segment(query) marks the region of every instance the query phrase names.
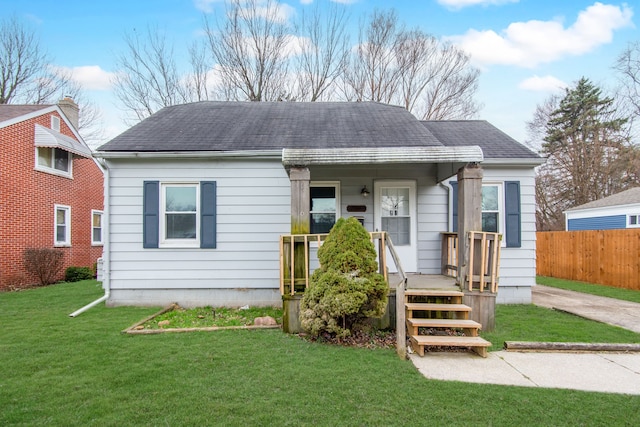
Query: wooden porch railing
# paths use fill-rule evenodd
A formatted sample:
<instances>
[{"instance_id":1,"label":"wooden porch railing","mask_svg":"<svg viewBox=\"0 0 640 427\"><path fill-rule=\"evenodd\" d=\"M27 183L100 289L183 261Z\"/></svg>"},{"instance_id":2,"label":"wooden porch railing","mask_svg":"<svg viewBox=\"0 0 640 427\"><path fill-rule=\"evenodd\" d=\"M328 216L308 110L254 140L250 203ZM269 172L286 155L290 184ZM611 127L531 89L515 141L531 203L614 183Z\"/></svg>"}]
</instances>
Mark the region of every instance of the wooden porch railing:
<instances>
[{"instance_id":1,"label":"wooden porch railing","mask_svg":"<svg viewBox=\"0 0 640 427\"><path fill-rule=\"evenodd\" d=\"M282 295L288 294L293 295L298 292L303 292L308 288L311 268L311 243L315 243L319 248L329 234L302 234L298 235L280 235L280 290ZM384 275L385 281L388 281L387 263L386 256L389 239L386 232L369 232L371 240L375 245L377 241L379 273Z\"/></svg>"},{"instance_id":2,"label":"wooden porch railing","mask_svg":"<svg viewBox=\"0 0 640 427\"><path fill-rule=\"evenodd\" d=\"M458 281L464 290L496 293L498 289L499 275L499 265L502 235L498 233L472 231L467 235L470 241L469 248L469 273L463 278L458 278ZM442 274L451 277L458 277L458 240L457 233L448 233L442 233Z\"/></svg>"},{"instance_id":3,"label":"wooden porch railing","mask_svg":"<svg viewBox=\"0 0 640 427\"><path fill-rule=\"evenodd\" d=\"M319 247L329 234L304 234L302 235L281 235L280 240L280 290L282 295L288 294L293 295L297 292L302 292L308 288L310 273L310 243L314 242ZM396 252L391 239L386 232L369 232L371 241L378 244L378 262L379 270L388 284L387 262L386 255L388 249L397 269L401 281L395 286L396 296L396 347L397 353L402 359L406 359L407 352L406 345L405 312L404 308L405 298L405 289L407 282L407 277L402 267L400 259ZM296 277L296 255L301 258L304 268L304 277ZM303 257L297 254L303 253ZM298 247L303 246L302 250Z\"/></svg>"}]
</instances>

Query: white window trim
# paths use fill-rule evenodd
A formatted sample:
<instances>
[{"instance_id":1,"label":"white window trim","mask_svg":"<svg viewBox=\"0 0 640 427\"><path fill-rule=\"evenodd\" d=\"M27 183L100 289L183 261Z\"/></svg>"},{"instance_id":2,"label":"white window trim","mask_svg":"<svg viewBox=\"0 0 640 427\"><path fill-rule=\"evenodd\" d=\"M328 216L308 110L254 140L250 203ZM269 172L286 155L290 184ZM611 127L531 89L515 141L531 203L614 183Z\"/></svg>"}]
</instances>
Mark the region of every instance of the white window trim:
<instances>
[{"instance_id":1,"label":"white window trim","mask_svg":"<svg viewBox=\"0 0 640 427\"><path fill-rule=\"evenodd\" d=\"M627 228L640 228L640 214L628 214L627 217ZM636 217L636 224L633 224L633 226L630 222L630 218L632 217Z\"/></svg>"},{"instance_id":2,"label":"white window trim","mask_svg":"<svg viewBox=\"0 0 640 427\"><path fill-rule=\"evenodd\" d=\"M340 181L310 181L310 187L334 187L336 196L336 216L335 221L336 223L340 217L341 219L341 212ZM309 206L309 221L311 221L311 213L320 213L322 212L315 212L311 210L311 206Z\"/></svg>"},{"instance_id":3,"label":"white window trim","mask_svg":"<svg viewBox=\"0 0 640 427\"><path fill-rule=\"evenodd\" d=\"M54 223L53 238L55 247L71 247L71 208L70 206L55 204L54 207ZM59 210L63 210L65 213L65 221L66 225L65 234L65 241L63 242L57 240L57 214Z\"/></svg>"},{"instance_id":4,"label":"white window trim","mask_svg":"<svg viewBox=\"0 0 640 427\"><path fill-rule=\"evenodd\" d=\"M55 131L59 132L60 130L60 118L56 116L52 115L51 117L50 115L50 128Z\"/></svg>"},{"instance_id":5,"label":"white window trim","mask_svg":"<svg viewBox=\"0 0 640 427\"><path fill-rule=\"evenodd\" d=\"M482 182L482 187L489 186L496 186L498 189L498 215L499 219L498 224L498 228L497 232L504 236L506 228L505 205L504 182L492 181ZM506 247L506 238L501 239L501 246ZM481 213L485 211L481 211Z\"/></svg>"},{"instance_id":6,"label":"white window trim","mask_svg":"<svg viewBox=\"0 0 640 427\"><path fill-rule=\"evenodd\" d=\"M91 245L94 246L103 246L104 242L104 212L99 210L91 210L91 223L90 221L91 229ZM101 235L101 240L99 241L95 241L94 239L94 235L93 216L97 214L101 216L101 222L100 220L101 226L100 225Z\"/></svg>"},{"instance_id":7,"label":"white window trim","mask_svg":"<svg viewBox=\"0 0 640 427\"><path fill-rule=\"evenodd\" d=\"M159 248L200 248L200 219L201 215L200 198L200 182L160 182L160 189L159 223ZM194 187L196 191L196 235L195 239L170 239L166 238L166 214L165 210L166 202L165 196L167 187Z\"/></svg>"},{"instance_id":8,"label":"white window trim","mask_svg":"<svg viewBox=\"0 0 640 427\"><path fill-rule=\"evenodd\" d=\"M69 171L64 171L53 168L43 165L39 165L39 148L51 148L51 156L52 154L51 164L55 164L55 149L59 149L54 147L36 147L35 154L35 170L60 176L68 178L73 178L73 156L70 152L63 150L67 153L68 157Z\"/></svg>"}]
</instances>

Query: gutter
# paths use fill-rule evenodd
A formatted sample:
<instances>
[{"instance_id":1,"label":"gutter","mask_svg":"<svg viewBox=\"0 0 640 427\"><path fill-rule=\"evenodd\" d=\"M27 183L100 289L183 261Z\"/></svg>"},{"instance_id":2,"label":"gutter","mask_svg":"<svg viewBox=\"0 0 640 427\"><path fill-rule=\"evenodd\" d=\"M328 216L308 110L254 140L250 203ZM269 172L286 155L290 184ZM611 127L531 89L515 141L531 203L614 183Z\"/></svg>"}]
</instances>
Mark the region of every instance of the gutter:
<instances>
[{"instance_id":1,"label":"gutter","mask_svg":"<svg viewBox=\"0 0 640 427\"><path fill-rule=\"evenodd\" d=\"M109 250L110 246L109 241L109 199L109 169L105 163L96 159L96 163L104 171L104 218L108 219L103 225L103 236L107 236L103 244L103 287L106 293L101 297L68 315L71 317L75 317L95 306L105 301L107 301L110 296L110 257Z\"/></svg>"},{"instance_id":2,"label":"gutter","mask_svg":"<svg viewBox=\"0 0 640 427\"><path fill-rule=\"evenodd\" d=\"M264 150L242 151L177 151L155 152L142 152L132 151L128 152L122 151L97 151L92 154L99 159L123 159L146 158L165 158L170 159L181 158L185 159L200 158L253 158L276 159L280 160L282 157L282 149L276 150Z\"/></svg>"}]
</instances>

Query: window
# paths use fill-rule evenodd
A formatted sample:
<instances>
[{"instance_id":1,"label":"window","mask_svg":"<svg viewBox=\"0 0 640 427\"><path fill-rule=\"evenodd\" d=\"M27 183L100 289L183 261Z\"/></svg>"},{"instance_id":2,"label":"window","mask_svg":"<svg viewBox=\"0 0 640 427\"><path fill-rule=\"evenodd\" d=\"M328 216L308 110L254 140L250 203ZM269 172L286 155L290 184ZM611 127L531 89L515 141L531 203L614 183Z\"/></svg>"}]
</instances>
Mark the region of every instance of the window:
<instances>
[{"instance_id":1,"label":"window","mask_svg":"<svg viewBox=\"0 0 640 427\"><path fill-rule=\"evenodd\" d=\"M199 226L198 215L198 184L162 184L161 203L161 242L166 244L197 245L198 241L198 230Z\"/></svg>"},{"instance_id":2,"label":"window","mask_svg":"<svg viewBox=\"0 0 640 427\"><path fill-rule=\"evenodd\" d=\"M60 175L69 176L71 175L72 161L71 153L58 148L44 147L37 147L37 160L36 169L55 173Z\"/></svg>"},{"instance_id":3,"label":"window","mask_svg":"<svg viewBox=\"0 0 640 427\"><path fill-rule=\"evenodd\" d=\"M634 214L628 216L628 225L630 228L639 227L640 227L640 214Z\"/></svg>"},{"instance_id":4,"label":"window","mask_svg":"<svg viewBox=\"0 0 640 427\"><path fill-rule=\"evenodd\" d=\"M51 116L51 129L56 131L59 132L60 130L60 118L56 116Z\"/></svg>"},{"instance_id":5,"label":"window","mask_svg":"<svg viewBox=\"0 0 640 427\"><path fill-rule=\"evenodd\" d=\"M521 206L520 181L505 181L502 183L491 183L483 184L482 193L482 221L483 231L496 231L504 235L503 244L507 247L521 247L521 240L522 236L521 229ZM457 232L458 210L458 183L455 181L451 181L451 199L452 203L451 210L451 231Z\"/></svg>"},{"instance_id":6,"label":"window","mask_svg":"<svg viewBox=\"0 0 640 427\"><path fill-rule=\"evenodd\" d=\"M339 195L340 191L338 182L319 182L310 184L310 234L324 234L329 232L339 217Z\"/></svg>"},{"instance_id":7,"label":"window","mask_svg":"<svg viewBox=\"0 0 640 427\"><path fill-rule=\"evenodd\" d=\"M54 246L70 246L71 242L71 223L70 206L55 205L54 224Z\"/></svg>"},{"instance_id":8,"label":"window","mask_svg":"<svg viewBox=\"0 0 640 427\"><path fill-rule=\"evenodd\" d=\"M91 215L92 215L91 220L91 227L92 245L99 245L103 244L103 233L102 222L103 212L101 211L92 210Z\"/></svg>"},{"instance_id":9,"label":"window","mask_svg":"<svg viewBox=\"0 0 640 427\"><path fill-rule=\"evenodd\" d=\"M143 248L182 247L216 248L216 182L210 181L205 181L198 183L161 183L157 181L145 181L143 188Z\"/></svg>"},{"instance_id":10,"label":"window","mask_svg":"<svg viewBox=\"0 0 640 427\"><path fill-rule=\"evenodd\" d=\"M410 202L410 189L403 187L393 188L395 187L385 187L381 189L380 199L381 207L381 229L387 231L395 246L411 245L411 225Z\"/></svg>"},{"instance_id":11,"label":"window","mask_svg":"<svg viewBox=\"0 0 640 427\"><path fill-rule=\"evenodd\" d=\"M501 213L502 209L502 199L501 194L502 186L498 184L483 184L482 189L482 231L489 232L500 232L505 228L502 224L503 216Z\"/></svg>"}]
</instances>

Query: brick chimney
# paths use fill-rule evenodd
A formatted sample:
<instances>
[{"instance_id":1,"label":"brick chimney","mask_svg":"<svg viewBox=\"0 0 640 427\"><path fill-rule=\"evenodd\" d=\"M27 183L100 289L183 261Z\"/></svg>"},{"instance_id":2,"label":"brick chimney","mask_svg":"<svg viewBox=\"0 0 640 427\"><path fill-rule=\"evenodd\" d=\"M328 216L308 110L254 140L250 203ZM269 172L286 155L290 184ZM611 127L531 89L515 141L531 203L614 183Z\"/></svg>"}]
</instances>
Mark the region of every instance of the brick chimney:
<instances>
[{"instance_id":1,"label":"brick chimney","mask_svg":"<svg viewBox=\"0 0 640 427\"><path fill-rule=\"evenodd\" d=\"M77 131L79 127L79 108L72 98L66 95L63 99L58 102L58 105L63 112L66 117L71 123Z\"/></svg>"}]
</instances>

